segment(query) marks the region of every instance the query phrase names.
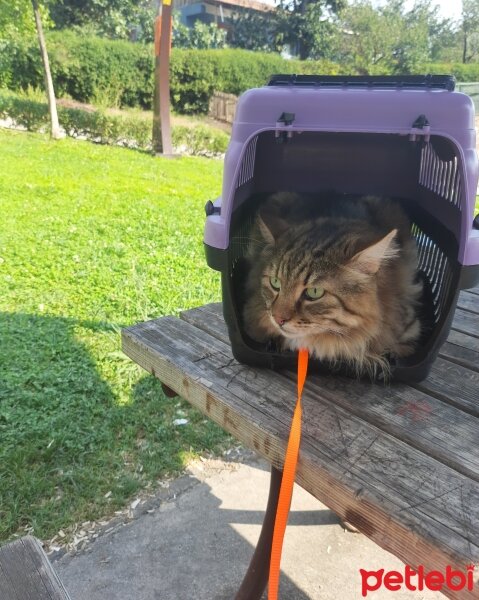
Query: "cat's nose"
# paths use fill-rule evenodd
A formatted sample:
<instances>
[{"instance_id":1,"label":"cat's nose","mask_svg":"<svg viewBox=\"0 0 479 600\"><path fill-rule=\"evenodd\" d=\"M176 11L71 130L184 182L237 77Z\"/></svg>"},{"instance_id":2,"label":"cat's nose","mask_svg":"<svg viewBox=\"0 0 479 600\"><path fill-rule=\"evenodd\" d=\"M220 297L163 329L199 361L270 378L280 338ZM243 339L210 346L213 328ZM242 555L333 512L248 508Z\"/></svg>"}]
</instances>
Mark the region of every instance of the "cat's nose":
<instances>
[{"instance_id":1,"label":"cat's nose","mask_svg":"<svg viewBox=\"0 0 479 600\"><path fill-rule=\"evenodd\" d=\"M290 317L283 315L281 315L273 314L273 317L277 324L281 327L289 320L290 320Z\"/></svg>"}]
</instances>

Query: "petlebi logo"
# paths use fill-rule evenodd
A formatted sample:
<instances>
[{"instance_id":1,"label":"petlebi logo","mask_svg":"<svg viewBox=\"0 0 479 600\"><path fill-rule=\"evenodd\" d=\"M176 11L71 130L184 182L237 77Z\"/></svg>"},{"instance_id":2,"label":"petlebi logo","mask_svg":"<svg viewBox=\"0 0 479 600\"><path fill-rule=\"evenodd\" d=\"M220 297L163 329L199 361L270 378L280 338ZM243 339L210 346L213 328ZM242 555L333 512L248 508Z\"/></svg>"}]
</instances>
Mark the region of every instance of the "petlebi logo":
<instances>
[{"instance_id":1,"label":"petlebi logo","mask_svg":"<svg viewBox=\"0 0 479 600\"><path fill-rule=\"evenodd\" d=\"M477 586L479 595L479 583L475 581L475 564L470 564L462 571L446 565L445 572L436 570L426 571L423 565L419 565L416 570L406 564L404 572L379 570L375 571L370 571L363 569L359 570L361 577L361 593L364 598L371 592L384 588L390 591L408 590L412 592L417 591L422 591L426 589L433 591L458 591L465 590L473 591Z\"/></svg>"}]
</instances>

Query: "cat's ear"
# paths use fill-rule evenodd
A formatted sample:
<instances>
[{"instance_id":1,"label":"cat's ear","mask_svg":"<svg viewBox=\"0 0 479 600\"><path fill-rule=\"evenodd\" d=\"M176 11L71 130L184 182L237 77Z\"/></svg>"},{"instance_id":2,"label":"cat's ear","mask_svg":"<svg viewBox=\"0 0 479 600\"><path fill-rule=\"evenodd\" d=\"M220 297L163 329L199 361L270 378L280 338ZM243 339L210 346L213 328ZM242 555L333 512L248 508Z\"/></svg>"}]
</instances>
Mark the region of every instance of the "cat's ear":
<instances>
[{"instance_id":1,"label":"cat's ear","mask_svg":"<svg viewBox=\"0 0 479 600\"><path fill-rule=\"evenodd\" d=\"M257 223L260 231L265 241L269 244L274 245L277 238L288 229L288 224L285 220L270 212L266 211L261 211L257 218Z\"/></svg>"},{"instance_id":2,"label":"cat's ear","mask_svg":"<svg viewBox=\"0 0 479 600\"><path fill-rule=\"evenodd\" d=\"M377 242L358 253L348 262L348 267L365 274L370 275L374 275L385 261L396 257L399 253L399 248L394 240L399 230L394 229L383 238Z\"/></svg>"}]
</instances>

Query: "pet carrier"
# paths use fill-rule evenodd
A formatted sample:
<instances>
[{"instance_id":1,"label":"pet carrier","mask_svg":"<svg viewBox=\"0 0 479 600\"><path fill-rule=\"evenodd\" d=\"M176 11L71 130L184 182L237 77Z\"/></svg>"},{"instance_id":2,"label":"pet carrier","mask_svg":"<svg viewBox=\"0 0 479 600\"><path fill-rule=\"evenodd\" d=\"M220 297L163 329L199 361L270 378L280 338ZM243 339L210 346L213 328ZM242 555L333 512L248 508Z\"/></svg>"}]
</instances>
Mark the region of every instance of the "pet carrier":
<instances>
[{"instance_id":1,"label":"pet carrier","mask_svg":"<svg viewBox=\"0 0 479 600\"><path fill-rule=\"evenodd\" d=\"M230 143L226 152L222 196L206 205L205 249L208 265L222 273L223 310L235 358L244 363L275 368L294 367L296 355L250 340L244 330L241 317L246 239L254 217L254 199L278 191L313 193L331 190L346 194L371 195L400 199L409 215L418 250L418 271L424 286L422 309L429 326L414 355L391 361L392 378L401 381L418 381L425 377L449 331L460 289L471 287L479 281L479 218L473 216L478 176L478 163L475 145L474 105L469 97L454 91L454 78L449 76L379 77L340 77L275 75L265 87L248 90L239 100Z\"/></svg>"}]
</instances>

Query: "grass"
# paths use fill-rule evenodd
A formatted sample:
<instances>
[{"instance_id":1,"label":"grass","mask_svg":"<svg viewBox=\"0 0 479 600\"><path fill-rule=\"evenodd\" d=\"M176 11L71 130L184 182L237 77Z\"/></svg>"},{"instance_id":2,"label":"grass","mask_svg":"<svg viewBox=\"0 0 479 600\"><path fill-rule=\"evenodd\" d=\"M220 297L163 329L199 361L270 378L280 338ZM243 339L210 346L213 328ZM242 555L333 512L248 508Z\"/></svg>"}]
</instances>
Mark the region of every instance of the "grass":
<instances>
[{"instance_id":1,"label":"grass","mask_svg":"<svg viewBox=\"0 0 479 600\"><path fill-rule=\"evenodd\" d=\"M181 400L165 398L157 381L127 359L120 351L120 327L220 299L219 276L205 265L202 246L205 201L220 194L222 162L198 158L158 159L139 152L64 139L54 144L41 135L0 130L0 414L0 541L8 540L13 534L30 531L45 540L76 522L94 519L122 507L138 490L155 484L156 479L179 472L193 454L219 450L231 441L225 433ZM188 425L174 426L177 417L187 417Z\"/></svg>"}]
</instances>

